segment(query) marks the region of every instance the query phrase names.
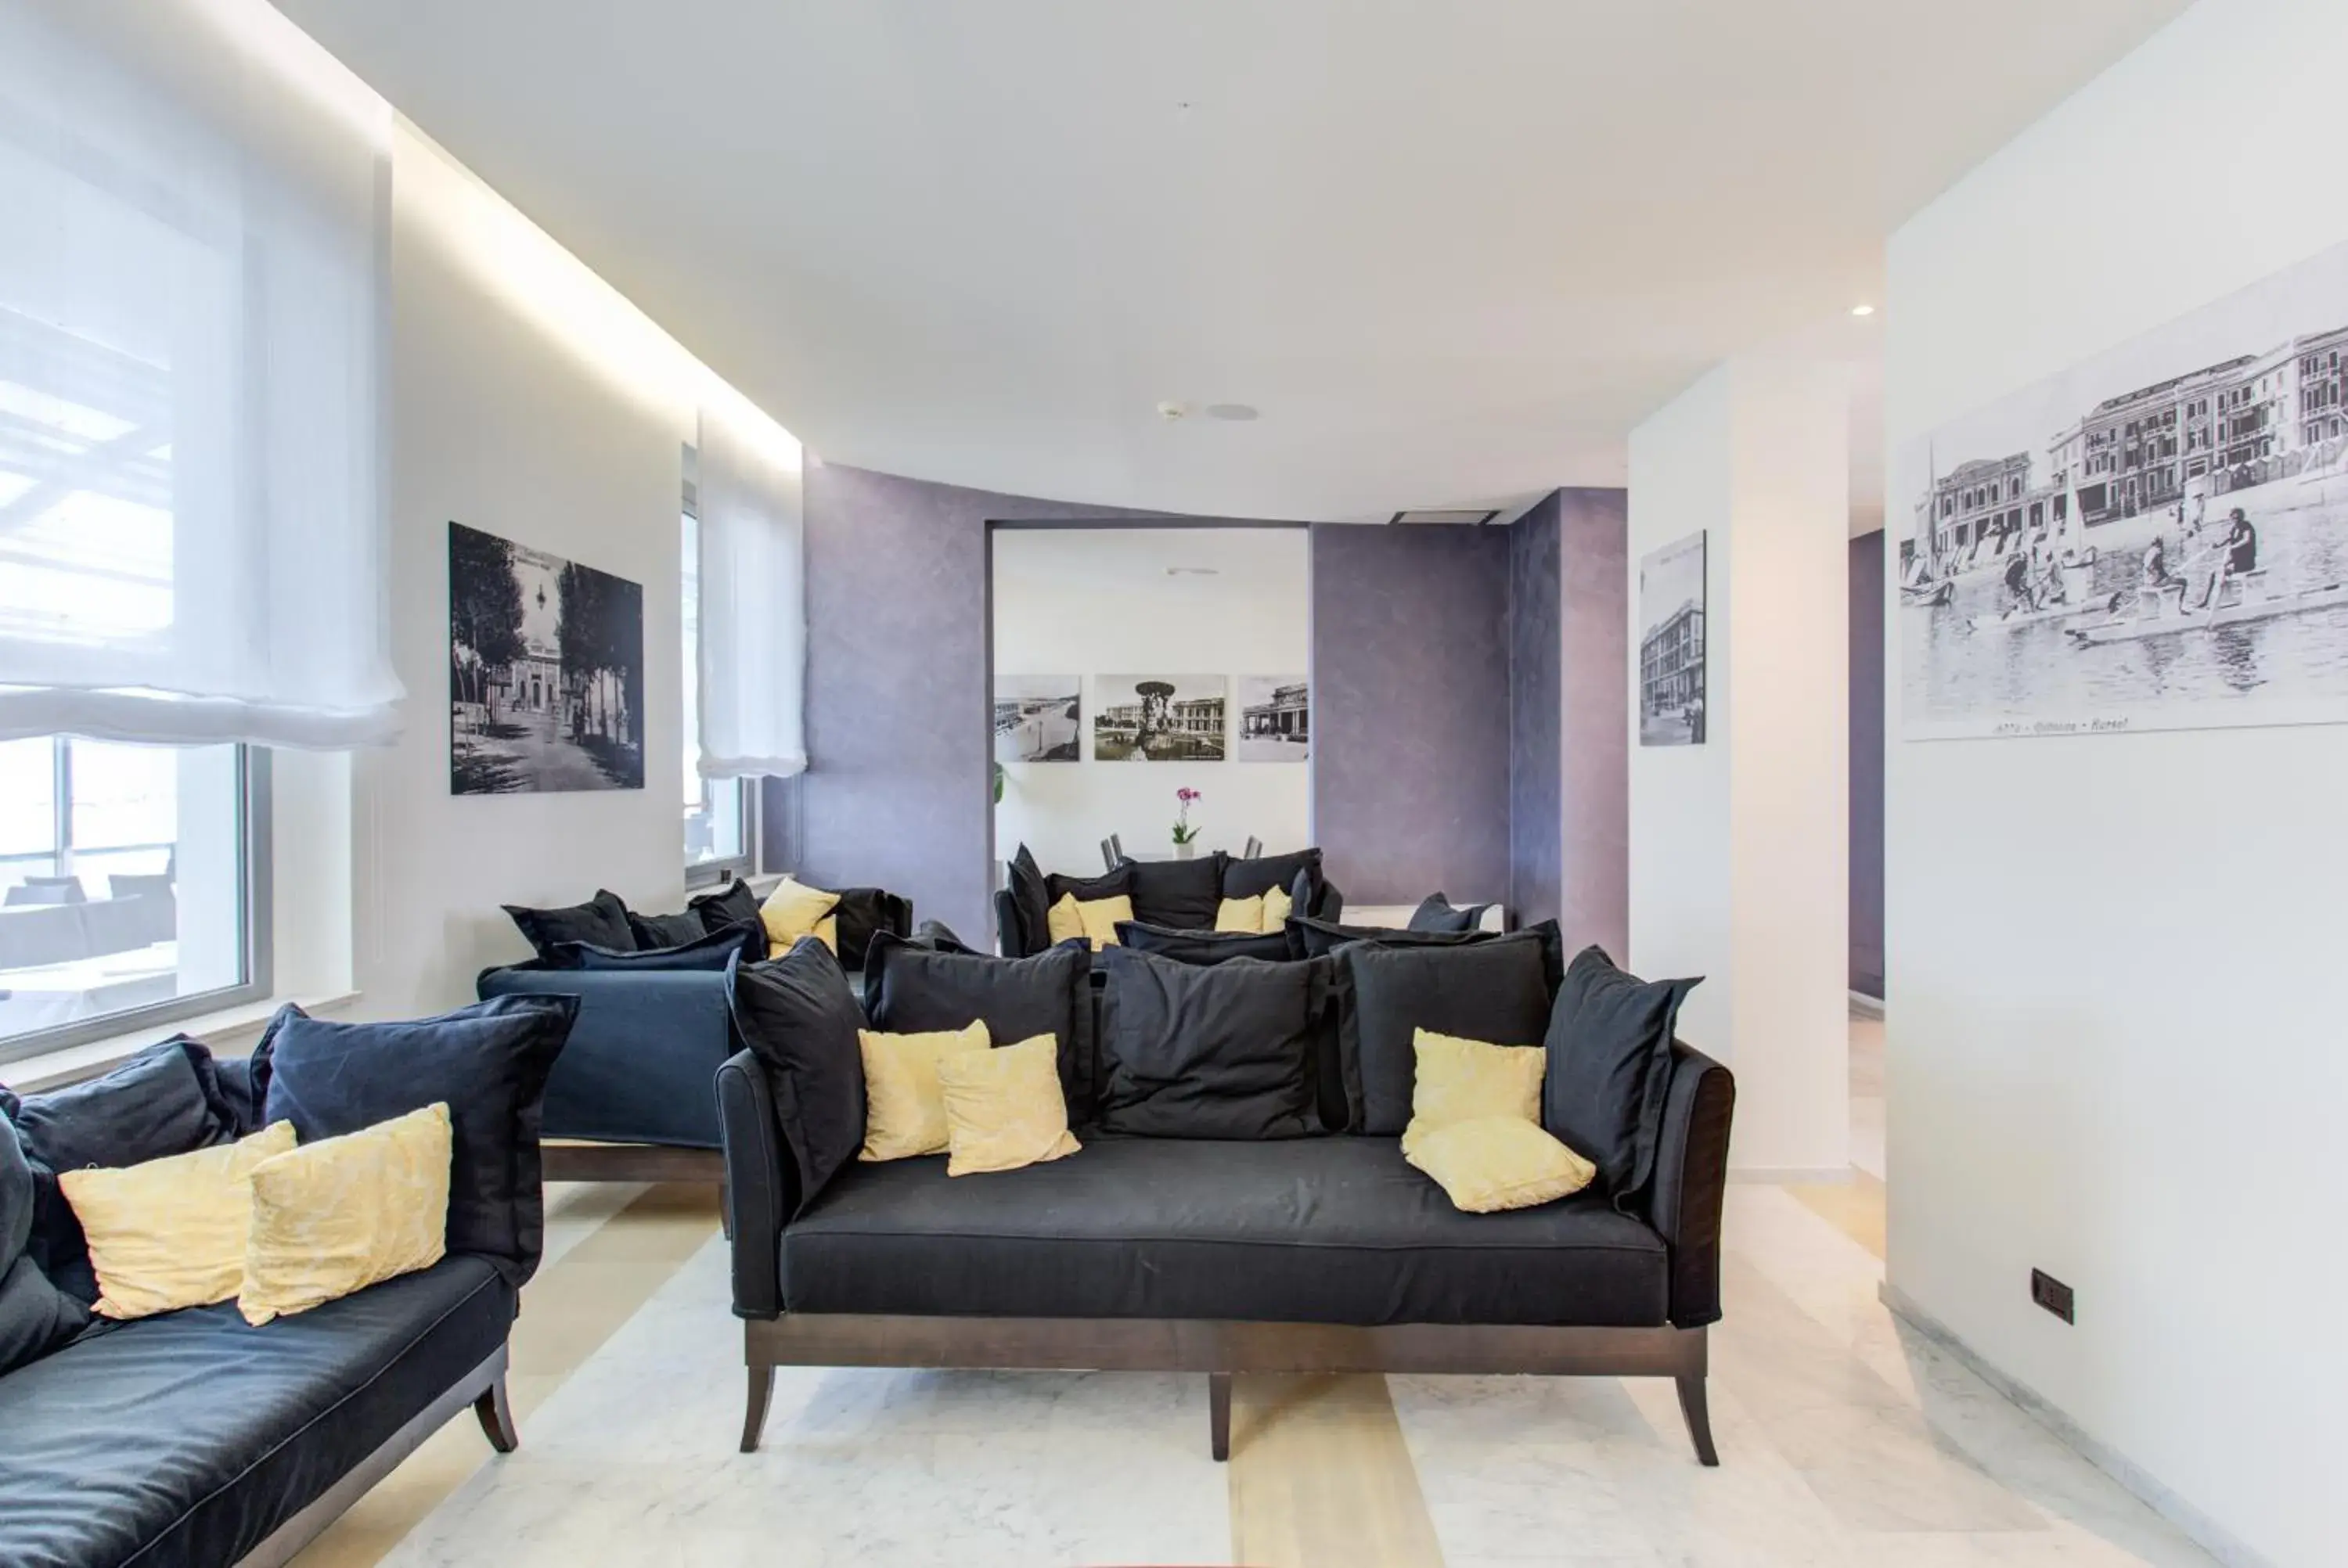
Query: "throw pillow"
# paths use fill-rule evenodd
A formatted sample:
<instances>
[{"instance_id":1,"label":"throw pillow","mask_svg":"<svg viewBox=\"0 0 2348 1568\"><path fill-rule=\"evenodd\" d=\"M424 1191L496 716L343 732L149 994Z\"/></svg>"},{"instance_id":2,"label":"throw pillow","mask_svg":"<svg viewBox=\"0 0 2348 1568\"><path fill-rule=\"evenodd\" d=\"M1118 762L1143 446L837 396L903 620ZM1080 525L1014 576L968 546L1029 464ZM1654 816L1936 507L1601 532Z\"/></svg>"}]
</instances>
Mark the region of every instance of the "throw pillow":
<instances>
[{"instance_id":1,"label":"throw pillow","mask_svg":"<svg viewBox=\"0 0 2348 1568\"><path fill-rule=\"evenodd\" d=\"M1225 898L1220 902L1212 925L1213 931L1220 933L1261 933L1265 927L1264 896L1252 896L1243 899Z\"/></svg>"},{"instance_id":2,"label":"throw pillow","mask_svg":"<svg viewBox=\"0 0 2348 1568\"><path fill-rule=\"evenodd\" d=\"M1677 1010L1700 978L1645 982L1619 969L1602 949L1593 945L1575 957L1560 989L1546 1033L1548 1061L1541 1120L1546 1128L1594 1162L1601 1184L1621 1205L1644 1186L1652 1174L1672 1072L1672 1045Z\"/></svg>"},{"instance_id":3,"label":"throw pillow","mask_svg":"<svg viewBox=\"0 0 2348 1568\"><path fill-rule=\"evenodd\" d=\"M932 919L924 919L908 939L912 945L936 951L982 957L976 949L967 945L944 923ZM869 961L870 948L868 944L867 955Z\"/></svg>"},{"instance_id":4,"label":"throw pillow","mask_svg":"<svg viewBox=\"0 0 2348 1568\"><path fill-rule=\"evenodd\" d=\"M86 1306L54 1284L29 1252L38 1201L36 1178L8 1115L0 1114L0 1376L55 1350L88 1326L90 1317Z\"/></svg>"},{"instance_id":5,"label":"throw pillow","mask_svg":"<svg viewBox=\"0 0 2348 1568\"><path fill-rule=\"evenodd\" d=\"M1047 929L1049 907L1056 899L1028 848L1022 843L1007 866L1007 886L1011 894L1022 950L1017 956L1035 956L1050 945Z\"/></svg>"},{"instance_id":6,"label":"throw pillow","mask_svg":"<svg viewBox=\"0 0 2348 1568\"><path fill-rule=\"evenodd\" d=\"M1121 868L1129 871L1134 918L1169 927L1200 929L1213 927L1220 901L1226 855L1219 852L1189 860L1127 861Z\"/></svg>"},{"instance_id":7,"label":"throw pillow","mask_svg":"<svg viewBox=\"0 0 2348 1568\"><path fill-rule=\"evenodd\" d=\"M626 917L633 939L633 947L638 949L655 950L688 945L716 929L705 924L697 911L689 908L682 913L651 917L629 909Z\"/></svg>"},{"instance_id":8,"label":"throw pillow","mask_svg":"<svg viewBox=\"0 0 2348 1568\"><path fill-rule=\"evenodd\" d=\"M94 1310L100 1316L120 1321L227 1300L235 1296L242 1273L252 1207L251 1173L264 1161L295 1147L295 1129L282 1120L237 1143L205 1148L120 1169L88 1168L61 1172L60 1184L84 1230L100 1291Z\"/></svg>"},{"instance_id":9,"label":"throw pillow","mask_svg":"<svg viewBox=\"0 0 2348 1568\"><path fill-rule=\"evenodd\" d=\"M1130 898L1122 895L1090 900L1081 900L1068 893L1053 905L1048 915L1047 931L1052 944L1076 939L1086 940L1096 951L1117 943L1117 922L1133 920L1134 911Z\"/></svg>"},{"instance_id":10,"label":"throw pillow","mask_svg":"<svg viewBox=\"0 0 2348 1568\"><path fill-rule=\"evenodd\" d=\"M304 1143L357 1132L438 1102L450 1107L453 1153L445 1242L449 1252L483 1254L516 1286L534 1273L544 1245L540 1133L546 1082L576 1020L579 998L561 994L514 994L497 997L434 1017L411 1021L346 1023L311 1019L293 1006L281 1009L255 1050L255 1086L265 1085L264 1114L268 1121L290 1120Z\"/></svg>"},{"instance_id":11,"label":"throw pillow","mask_svg":"<svg viewBox=\"0 0 2348 1568\"><path fill-rule=\"evenodd\" d=\"M324 1138L263 1160L249 1173L250 1225L236 1297L241 1315L255 1327L332 1301L379 1282L431 1266L446 1255L454 1133L448 1105L437 1102L356 1132Z\"/></svg>"},{"instance_id":12,"label":"throw pillow","mask_svg":"<svg viewBox=\"0 0 2348 1568\"><path fill-rule=\"evenodd\" d=\"M1287 961L1302 956L1284 927L1274 927L1261 932L1214 932L1170 929L1129 920L1117 925L1119 944L1186 963L1210 966L1242 957L1273 961Z\"/></svg>"},{"instance_id":13,"label":"throw pillow","mask_svg":"<svg viewBox=\"0 0 2348 1568\"><path fill-rule=\"evenodd\" d=\"M1081 1150L1069 1130L1066 1106L1056 1070L1056 1044L1051 1036L1040 1035L1010 1046L944 1056L937 1064L949 1129L948 1176L1010 1170L1062 1158Z\"/></svg>"},{"instance_id":14,"label":"throw pillow","mask_svg":"<svg viewBox=\"0 0 2348 1568\"><path fill-rule=\"evenodd\" d=\"M760 915L772 951L788 951L801 937L816 936L837 955L836 922L829 937L819 927L829 918L839 901L839 894L806 886L791 876L785 876L761 905Z\"/></svg>"},{"instance_id":15,"label":"throw pillow","mask_svg":"<svg viewBox=\"0 0 2348 1568\"><path fill-rule=\"evenodd\" d=\"M1406 1156L1425 1136L1453 1122L1510 1115L1538 1125L1546 1053L1544 1046L1507 1046L1448 1036L1421 1029L1414 1036L1415 1071L1412 1116L1401 1137L1401 1150Z\"/></svg>"},{"instance_id":16,"label":"throw pillow","mask_svg":"<svg viewBox=\"0 0 2348 1568\"><path fill-rule=\"evenodd\" d=\"M872 943L864 979L870 1028L914 1033L962 1028L974 1020L984 1023L993 1040L1023 1040L1046 1032L1056 1039L1064 1097L1080 1121L1093 1104L1096 1061L1090 948L1081 941L1059 945L1022 959L928 949L886 934Z\"/></svg>"},{"instance_id":17,"label":"throw pillow","mask_svg":"<svg viewBox=\"0 0 2348 1568\"><path fill-rule=\"evenodd\" d=\"M1289 890L1274 887L1262 895L1262 909L1258 929L1263 931L1282 931L1293 908L1293 897Z\"/></svg>"},{"instance_id":18,"label":"throw pillow","mask_svg":"<svg viewBox=\"0 0 2348 1568\"><path fill-rule=\"evenodd\" d=\"M1473 1213L1487 1213L1537 1206L1579 1192L1592 1181L1595 1166L1534 1122L1511 1115L1457 1121L1427 1134L1405 1153L1406 1161L1436 1181L1459 1210Z\"/></svg>"},{"instance_id":19,"label":"throw pillow","mask_svg":"<svg viewBox=\"0 0 2348 1568\"><path fill-rule=\"evenodd\" d=\"M1130 897L1133 892L1136 869L1135 863L1126 862L1107 873L1093 877L1076 877L1056 873L1047 875L1044 879L1049 905L1056 905L1070 894L1081 901L1092 901L1121 896Z\"/></svg>"},{"instance_id":20,"label":"throw pillow","mask_svg":"<svg viewBox=\"0 0 2348 1568\"><path fill-rule=\"evenodd\" d=\"M1227 861L1222 872L1220 893L1224 897L1244 897L1261 895L1276 887L1292 889L1298 876L1303 876L1313 897L1299 904L1295 912L1300 915L1313 915L1323 881L1322 851L1315 846L1287 854Z\"/></svg>"},{"instance_id":21,"label":"throw pillow","mask_svg":"<svg viewBox=\"0 0 2348 1568\"><path fill-rule=\"evenodd\" d=\"M899 936L907 935L911 926L911 905L907 900L877 887L853 887L841 889L834 914L838 923L833 945L845 968L860 970L865 965L871 938L884 931Z\"/></svg>"},{"instance_id":22,"label":"throw pillow","mask_svg":"<svg viewBox=\"0 0 2348 1568\"><path fill-rule=\"evenodd\" d=\"M715 892L703 894L688 900L687 913L699 916L705 930L713 932L731 927L748 925L758 927L760 949L755 956L760 958L769 956L764 947L766 941L758 898L746 881L732 877Z\"/></svg>"},{"instance_id":23,"label":"throw pillow","mask_svg":"<svg viewBox=\"0 0 2348 1568\"><path fill-rule=\"evenodd\" d=\"M1476 930L1487 908L1487 905L1452 906L1444 893L1437 892L1426 898L1415 909L1407 921L1407 929L1416 932L1447 933Z\"/></svg>"},{"instance_id":24,"label":"throw pillow","mask_svg":"<svg viewBox=\"0 0 2348 1568\"><path fill-rule=\"evenodd\" d=\"M536 908L510 905L501 906L536 952L542 957L553 943L564 941L582 942L616 950L628 950L636 945L624 901L608 890L601 889L585 904L551 908Z\"/></svg>"},{"instance_id":25,"label":"throw pillow","mask_svg":"<svg viewBox=\"0 0 2348 1568\"><path fill-rule=\"evenodd\" d=\"M1411 1117L1416 1063L1415 1037L1419 1029L1471 1040L1527 1042L1543 1038L1550 1020L1550 991L1542 935L1528 932L1468 945L1429 946L1354 940L1334 956L1340 980L1340 1061L1350 1127L1375 1135L1400 1135Z\"/></svg>"},{"instance_id":26,"label":"throw pillow","mask_svg":"<svg viewBox=\"0 0 2348 1568\"><path fill-rule=\"evenodd\" d=\"M947 1152L951 1139L937 1063L947 1055L991 1049L990 1036L983 1021L975 1021L962 1030L910 1033L860 1030L859 1036L866 1093L864 1138L857 1159L867 1162L883 1162Z\"/></svg>"},{"instance_id":27,"label":"throw pillow","mask_svg":"<svg viewBox=\"0 0 2348 1568\"><path fill-rule=\"evenodd\" d=\"M1102 1086L1098 1122L1105 1132L1162 1137L1261 1140L1303 1136L1313 1132L1313 1071L1329 979L1328 964L1244 960L1203 967L1117 948L1099 957L1106 978L1101 1014Z\"/></svg>"},{"instance_id":28,"label":"throw pillow","mask_svg":"<svg viewBox=\"0 0 2348 1568\"><path fill-rule=\"evenodd\" d=\"M745 961L758 961L752 948L754 940L761 952L765 943L753 927L745 926L703 934L679 945L621 952L581 943L564 942L553 943L541 961L546 968L562 970L721 971L738 958Z\"/></svg>"},{"instance_id":29,"label":"throw pillow","mask_svg":"<svg viewBox=\"0 0 2348 1568\"><path fill-rule=\"evenodd\" d=\"M728 998L737 1031L765 1068L775 1101L777 1118L798 1170L801 1211L855 1155L864 1140L865 1091L859 1032L867 1021L847 977L832 950L819 940L802 938L782 958L735 968Z\"/></svg>"}]
</instances>

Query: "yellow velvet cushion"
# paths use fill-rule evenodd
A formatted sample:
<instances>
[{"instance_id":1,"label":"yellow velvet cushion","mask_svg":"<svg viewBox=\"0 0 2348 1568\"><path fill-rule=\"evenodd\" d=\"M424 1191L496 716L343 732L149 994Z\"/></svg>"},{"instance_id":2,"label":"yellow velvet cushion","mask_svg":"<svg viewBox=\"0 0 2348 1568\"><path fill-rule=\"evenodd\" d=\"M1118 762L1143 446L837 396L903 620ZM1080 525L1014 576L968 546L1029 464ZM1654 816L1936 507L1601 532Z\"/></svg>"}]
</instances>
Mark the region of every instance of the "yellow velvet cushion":
<instances>
[{"instance_id":1,"label":"yellow velvet cushion","mask_svg":"<svg viewBox=\"0 0 2348 1568\"><path fill-rule=\"evenodd\" d=\"M1595 1166L1533 1122L1511 1115L1498 1115L1453 1122L1426 1132L1405 1154L1409 1163L1437 1182L1460 1211L1485 1213L1541 1205L1583 1189L1595 1176Z\"/></svg>"},{"instance_id":2,"label":"yellow velvet cushion","mask_svg":"<svg viewBox=\"0 0 2348 1568\"><path fill-rule=\"evenodd\" d=\"M1243 898L1223 898L1219 906L1214 929L1219 932L1255 933L1263 930L1264 899L1261 895Z\"/></svg>"},{"instance_id":3,"label":"yellow velvet cushion","mask_svg":"<svg viewBox=\"0 0 2348 1568\"><path fill-rule=\"evenodd\" d=\"M1412 1117L1402 1136L1401 1148L1406 1156L1426 1134L1454 1122L1495 1116L1512 1116L1538 1126L1540 1115L1540 1093L1546 1062L1546 1050L1540 1046L1503 1046L1437 1033L1422 1028L1414 1031L1415 1069Z\"/></svg>"},{"instance_id":4,"label":"yellow velvet cushion","mask_svg":"<svg viewBox=\"0 0 2348 1568\"><path fill-rule=\"evenodd\" d=\"M60 1189L83 1228L100 1293L94 1310L108 1318L127 1319L227 1300L236 1295L244 1265L254 1168L296 1146L292 1122L277 1122L235 1143L210 1147L125 1168L70 1170L59 1173Z\"/></svg>"},{"instance_id":5,"label":"yellow velvet cushion","mask_svg":"<svg viewBox=\"0 0 2348 1568\"><path fill-rule=\"evenodd\" d=\"M264 1161L251 1173L252 1213L237 1306L247 1321L256 1326L322 1305L378 1282L429 1266L444 1256L452 1153L452 1130L448 1105L438 1102L356 1132L316 1141Z\"/></svg>"},{"instance_id":6,"label":"yellow velvet cushion","mask_svg":"<svg viewBox=\"0 0 2348 1568\"><path fill-rule=\"evenodd\" d=\"M1068 1131L1066 1102L1057 1071L1057 1040L1045 1033L1007 1047L942 1056L936 1062L949 1127L949 1176L1008 1170L1067 1156L1081 1147Z\"/></svg>"},{"instance_id":7,"label":"yellow velvet cushion","mask_svg":"<svg viewBox=\"0 0 2348 1568\"><path fill-rule=\"evenodd\" d=\"M865 1138L857 1158L868 1162L882 1162L948 1152L951 1133L937 1066L943 1057L990 1049L990 1032L982 1020L958 1030L905 1033L859 1030L866 1092Z\"/></svg>"},{"instance_id":8,"label":"yellow velvet cushion","mask_svg":"<svg viewBox=\"0 0 2348 1568\"><path fill-rule=\"evenodd\" d=\"M1262 902L1260 929L1266 932L1282 930L1292 912L1292 899L1286 890L1275 886L1262 896Z\"/></svg>"},{"instance_id":9,"label":"yellow velvet cushion","mask_svg":"<svg viewBox=\"0 0 2348 1568\"><path fill-rule=\"evenodd\" d=\"M1117 922L1135 918L1129 896L1120 895L1102 899L1079 901L1069 892L1047 910L1047 936L1053 944L1076 938L1085 938L1095 950L1118 943L1115 928Z\"/></svg>"},{"instance_id":10,"label":"yellow velvet cushion","mask_svg":"<svg viewBox=\"0 0 2348 1568\"><path fill-rule=\"evenodd\" d=\"M760 906L760 915L772 948L778 954L787 951L802 938L813 934L837 953L836 920L830 917L840 895L803 885L787 875Z\"/></svg>"}]
</instances>

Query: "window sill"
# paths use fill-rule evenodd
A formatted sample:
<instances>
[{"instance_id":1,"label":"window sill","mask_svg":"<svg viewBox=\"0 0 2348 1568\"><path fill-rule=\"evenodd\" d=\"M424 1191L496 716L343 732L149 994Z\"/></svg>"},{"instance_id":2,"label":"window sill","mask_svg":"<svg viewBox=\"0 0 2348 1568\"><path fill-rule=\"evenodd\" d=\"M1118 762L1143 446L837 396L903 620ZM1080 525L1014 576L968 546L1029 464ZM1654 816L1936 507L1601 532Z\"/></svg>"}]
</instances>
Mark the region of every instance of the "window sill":
<instances>
[{"instance_id":1,"label":"window sill","mask_svg":"<svg viewBox=\"0 0 2348 1568\"><path fill-rule=\"evenodd\" d=\"M314 1014L331 1014L344 1009L358 999L355 991L313 997L280 997L252 1002L23 1058L0 1065L0 1086L20 1093L38 1092L101 1075L149 1045L184 1035L223 1055L242 1055L256 1042L264 1024L289 1001Z\"/></svg>"}]
</instances>

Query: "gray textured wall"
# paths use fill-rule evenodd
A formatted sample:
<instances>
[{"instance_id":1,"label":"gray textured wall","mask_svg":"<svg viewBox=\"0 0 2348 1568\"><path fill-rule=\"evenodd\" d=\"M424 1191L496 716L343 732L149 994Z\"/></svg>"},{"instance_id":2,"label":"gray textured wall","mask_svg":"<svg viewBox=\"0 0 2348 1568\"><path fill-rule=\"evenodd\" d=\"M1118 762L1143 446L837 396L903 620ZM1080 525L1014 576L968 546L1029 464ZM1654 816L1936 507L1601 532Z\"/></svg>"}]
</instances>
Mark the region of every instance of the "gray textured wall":
<instances>
[{"instance_id":1,"label":"gray textured wall","mask_svg":"<svg viewBox=\"0 0 2348 1568\"><path fill-rule=\"evenodd\" d=\"M1510 542L1504 528L1315 526L1313 530L1313 823L1333 880L1356 903L1412 902L1438 888L1463 901L1507 898L1510 873L1509 653L1506 632Z\"/></svg>"},{"instance_id":2,"label":"gray textured wall","mask_svg":"<svg viewBox=\"0 0 2348 1568\"><path fill-rule=\"evenodd\" d=\"M1851 539L1849 547L1849 987L1866 995L1881 999L1884 988L1884 671L1885 533L1879 529Z\"/></svg>"},{"instance_id":3,"label":"gray textured wall","mask_svg":"<svg viewBox=\"0 0 2348 1568\"><path fill-rule=\"evenodd\" d=\"M1560 589L1561 861L1559 916L1570 951L1594 941L1621 961L1628 952L1630 667L1627 491L1618 488L1570 488L1558 492Z\"/></svg>"},{"instance_id":4,"label":"gray textured wall","mask_svg":"<svg viewBox=\"0 0 2348 1568\"><path fill-rule=\"evenodd\" d=\"M1560 913L1563 820L1561 790L1562 735L1560 536L1560 494L1552 491L1509 527L1508 582L1509 878L1507 897L1516 920L1525 925L1555 917Z\"/></svg>"}]
</instances>

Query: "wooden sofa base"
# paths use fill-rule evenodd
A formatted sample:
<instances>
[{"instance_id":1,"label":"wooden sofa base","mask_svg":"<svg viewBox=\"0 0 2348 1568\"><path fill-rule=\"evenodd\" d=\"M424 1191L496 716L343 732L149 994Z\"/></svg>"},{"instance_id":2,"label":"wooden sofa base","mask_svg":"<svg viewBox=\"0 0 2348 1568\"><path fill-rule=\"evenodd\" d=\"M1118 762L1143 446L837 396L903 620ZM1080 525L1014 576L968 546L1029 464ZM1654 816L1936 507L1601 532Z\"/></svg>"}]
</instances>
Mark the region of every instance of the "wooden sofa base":
<instances>
[{"instance_id":1,"label":"wooden sofa base","mask_svg":"<svg viewBox=\"0 0 2348 1568\"><path fill-rule=\"evenodd\" d=\"M1374 1327L1207 1320L1024 1318L791 1314L744 1323L748 1398L740 1450L757 1450L778 1367L851 1366L976 1369L1205 1371L1210 1377L1210 1450L1218 1461L1229 1457L1231 1380L1232 1373L1336 1373L1527 1374L1672 1378L1700 1464L1717 1465L1706 1403L1706 1328L1406 1325Z\"/></svg>"},{"instance_id":2,"label":"wooden sofa base","mask_svg":"<svg viewBox=\"0 0 2348 1568\"><path fill-rule=\"evenodd\" d=\"M637 1143L611 1143L579 1141L552 1141L541 1143L542 1180L553 1182L708 1183L722 1185L725 1180L724 1154L721 1150Z\"/></svg>"}]
</instances>

